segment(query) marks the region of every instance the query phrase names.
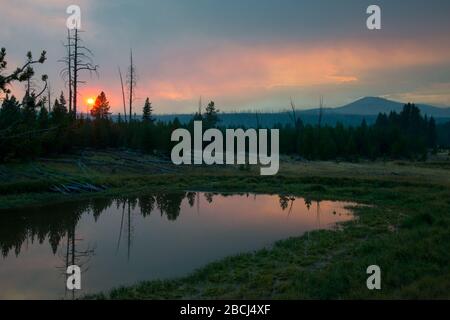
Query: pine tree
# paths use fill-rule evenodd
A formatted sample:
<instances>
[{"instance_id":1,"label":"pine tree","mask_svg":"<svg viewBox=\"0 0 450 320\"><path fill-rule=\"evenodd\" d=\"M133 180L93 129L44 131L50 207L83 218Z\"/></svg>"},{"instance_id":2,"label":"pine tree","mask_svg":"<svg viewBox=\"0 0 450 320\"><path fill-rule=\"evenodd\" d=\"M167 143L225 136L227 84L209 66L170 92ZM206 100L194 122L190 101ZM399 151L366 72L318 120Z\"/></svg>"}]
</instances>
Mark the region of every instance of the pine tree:
<instances>
[{"instance_id":1,"label":"pine tree","mask_svg":"<svg viewBox=\"0 0 450 320\"><path fill-rule=\"evenodd\" d=\"M46 105L41 105L41 106L38 117L38 124L41 129L44 129L48 127L48 119L49 121L48 112L45 106Z\"/></svg>"},{"instance_id":2,"label":"pine tree","mask_svg":"<svg viewBox=\"0 0 450 320\"><path fill-rule=\"evenodd\" d=\"M154 122L154 118L152 116L153 108L152 110L151 102L150 102L148 97L147 96L143 109L143 114L142 118L144 122L149 122L153 123Z\"/></svg>"},{"instance_id":3,"label":"pine tree","mask_svg":"<svg viewBox=\"0 0 450 320\"><path fill-rule=\"evenodd\" d=\"M53 109L51 115L52 121L56 124L62 124L64 121L66 117L67 113L67 109L64 104L63 106L58 99L55 99L54 106L53 104Z\"/></svg>"},{"instance_id":4,"label":"pine tree","mask_svg":"<svg viewBox=\"0 0 450 320\"><path fill-rule=\"evenodd\" d=\"M216 109L214 101L211 101L206 108L205 119L205 125L208 129L209 128L215 127L218 122L219 122L218 115L219 110L217 109Z\"/></svg>"},{"instance_id":5,"label":"pine tree","mask_svg":"<svg viewBox=\"0 0 450 320\"><path fill-rule=\"evenodd\" d=\"M109 107L109 102L106 97L105 93L102 91L98 97L97 97L94 105L91 110L91 114L94 118L98 120L101 119L108 119L110 106Z\"/></svg>"},{"instance_id":6,"label":"pine tree","mask_svg":"<svg viewBox=\"0 0 450 320\"><path fill-rule=\"evenodd\" d=\"M6 93L10 93L10 89L6 87L15 81L22 82L29 81L34 74L34 69L31 67L35 64L41 64L45 62L46 58L46 51L42 51L42 52L38 60L33 60L32 53L30 52L27 53L27 61L21 66L16 68L15 71L8 75L4 75L3 72L7 67L6 54L6 49L1 47L0 52L0 92ZM43 76L43 80L46 82L48 76ZM30 93L27 88L27 92Z\"/></svg>"},{"instance_id":7,"label":"pine tree","mask_svg":"<svg viewBox=\"0 0 450 320\"><path fill-rule=\"evenodd\" d=\"M34 95L29 95L27 93L23 99L22 106L23 106L22 111L22 116L24 121L27 126L33 126L36 119L36 103Z\"/></svg>"},{"instance_id":8,"label":"pine tree","mask_svg":"<svg viewBox=\"0 0 450 320\"><path fill-rule=\"evenodd\" d=\"M67 102L64 95L63 91L62 90L59 98L59 104L65 108L67 111Z\"/></svg>"},{"instance_id":9,"label":"pine tree","mask_svg":"<svg viewBox=\"0 0 450 320\"><path fill-rule=\"evenodd\" d=\"M20 105L16 98L13 96L10 97L10 99L7 95L3 102L0 111L0 129L6 128L13 125L18 124L21 120Z\"/></svg>"}]
</instances>

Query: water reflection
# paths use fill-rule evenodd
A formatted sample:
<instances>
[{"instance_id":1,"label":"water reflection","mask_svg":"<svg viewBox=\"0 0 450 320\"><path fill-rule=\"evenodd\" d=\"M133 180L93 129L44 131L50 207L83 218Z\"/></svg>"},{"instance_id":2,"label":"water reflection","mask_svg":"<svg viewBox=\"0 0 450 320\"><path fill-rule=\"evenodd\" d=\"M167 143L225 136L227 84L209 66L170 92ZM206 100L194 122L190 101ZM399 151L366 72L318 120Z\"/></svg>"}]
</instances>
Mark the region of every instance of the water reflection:
<instances>
[{"instance_id":1,"label":"water reflection","mask_svg":"<svg viewBox=\"0 0 450 320\"><path fill-rule=\"evenodd\" d=\"M64 290L67 277L65 271L68 265L76 264L82 268L83 290L77 294L109 289L114 286L134 283L139 280L161 278L183 275L211 261L232 254L261 248L279 239L297 235L309 230L331 227L337 222L351 219L351 214L345 207L347 203L326 201L316 202L288 195L227 194L190 192L176 192L141 195L137 197L129 197L86 200L24 210L17 210L0 213L0 248L2 255L0 259L0 298L75 298L75 293Z\"/></svg>"}]
</instances>

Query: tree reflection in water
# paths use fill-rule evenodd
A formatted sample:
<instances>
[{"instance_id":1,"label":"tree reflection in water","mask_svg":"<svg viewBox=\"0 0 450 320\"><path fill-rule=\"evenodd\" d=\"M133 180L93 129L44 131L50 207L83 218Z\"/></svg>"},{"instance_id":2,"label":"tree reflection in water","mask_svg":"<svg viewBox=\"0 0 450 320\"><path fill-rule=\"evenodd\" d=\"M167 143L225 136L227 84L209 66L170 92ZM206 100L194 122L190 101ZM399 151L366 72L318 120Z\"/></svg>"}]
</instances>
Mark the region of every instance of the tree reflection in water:
<instances>
[{"instance_id":1,"label":"tree reflection in water","mask_svg":"<svg viewBox=\"0 0 450 320\"><path fill-rule=\"evenodd\" d=\"M37 261L48 268L59 268L51 276L63 295L67 276L66 271L68 266L75 264L81 267L82 274L88 273L88 278L97 278L96 274L112 261L117 262L121 266L118 278L123 277L125 282L129 280L126 274L121 275L122 270L138 270L143 265L142 261L161 274L165 274L166 270L164 251L156 240L166 239L171 255L166 259L173 259L178 251L177 241L183 241L180 250L198 247L205 250L199 257L221 257L220 252L208 247L210 241L222 246L227 254L258 247L260 243L305 232L316 229L343 219L335 216L334 204L326 202L322 203L289 195L238 194L188 191L182 192L148 194L132 197L101 198L63 203L28 209L0 211L0 252L10 270L15 270L19 262ZM242 246L233 244L233 248L223 243L224 235L233 234L233 239L242 239ZM65 298L75 298L75 292L66 292ZM146 248L155 246L159 250L147 252ZM173 221L177 220L183 211L183 218L174 226ZM36 253L43 254L44 262L36 257ZM309 240L305 247L305 255L308 255ZM201 234L197 238L198 230L205 230L205 235ZM26 274L27 270L22 270L16 274ZM15 259L13 255L20 256L21 260ZM98 247L93 246L90 242L96 243ZM203 216L199 209L205 210ZM191 212L194 216L185 215ZM148 228L154 231L147 233ZM92 260L93 255L99 256ZM223 214L210 214L218 212Z\"/></svg>"},{"instance_id":2,"label":"tree reflection in water","mask_svg":"<svg viewBox=\"0 0 450 320\"><path fill-rule=\"evenodd\" d=\"M157 209L162 216L166 216L168 220L175 221L180 214L182 201L186 199L190 207L197 206L197 211L201 210L199 204L201 200L199 192L173 192L171 193L159 193L135 197L101 198L67 203L21 210L10 210L0 214L0 249L3 257L8 256L12 251L18 257L24 244L37 241L42 245L46 240L50 244L53 254L57 252L60 245L65 239L65 264L76 262L78 257L84 257L93 253L94 249L89 247L84 250L76 251L77 242L83 241L75 236L78 222L83 214L92 215L95 221L113 205L122 211L118 235L117 252L124 238L127 243L127 256L130 257L133 235L133 214L138 207L141 217L148 217ZM283 211L288 210L288 216L291 212L296 198L291 195L279 195L279 206ZM231 196L231 194L210 193L204 193L205 200L211 204L214 200L214 196L219 195L224 197ZM317 223L320 223L320 205L317 201ZM308 210L311 206L311 200L304 200ZM256 199L258 195L252 195Z\"/></svg>"}]
</instances>

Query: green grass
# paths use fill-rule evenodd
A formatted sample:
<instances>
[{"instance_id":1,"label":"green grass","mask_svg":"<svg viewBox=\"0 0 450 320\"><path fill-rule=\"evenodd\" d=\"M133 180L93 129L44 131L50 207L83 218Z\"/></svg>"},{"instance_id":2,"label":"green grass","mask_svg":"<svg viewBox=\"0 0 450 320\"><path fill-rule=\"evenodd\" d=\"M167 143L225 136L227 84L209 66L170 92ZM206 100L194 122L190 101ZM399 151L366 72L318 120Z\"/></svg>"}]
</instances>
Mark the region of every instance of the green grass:
<instances>
[{"instance_id":1,"label":"green grass","mask_svg":"<svg viewBox=\"0 0 450 320\"><path fill-rule=\"evenodd\" d=\"M370 191L363 191L352 200L371 201L376 206L362 206L355 209L358 219L347 223L341 229L334 231L314 231L302 236L277 242L271 249L230 257L209 265L184 278L172 280L143 282L134 286L115 289L108 293L100 294L89 298L134 299L182 299L186 298L205 299L211 298L238 299L323 299L428 298L450 298L450 274L449 191L425 187L399 186L375 187ZM366 268L374 263L382 268L382 291L369 291L366 286ZM339 194L339 187L333 186L325 197L333 197ZM362 190L357 187L346 187L346 193L351 190ZM390 194L399 195L394 198Z\"/></svg>"},{"instance_id":2,"label":"green grass","mask_svg":"<svg viewBox=\"0 0 450 320\"><path fill-rule=\"evenodd\" d=\"M14 207L33 206L56 201L76 200L85 197L132 194L166 190L245 191L261 193L286 193L313 199L347 200L367 204L354 209L357 219L346 223L336 230L317 231L277 242L271 248L226 258L208 265L183 278L169 280L144 282L87 297L101 299L183 299L187 298L270 299L383 299L450 298L450 173L445 166L430 164L422 167L412 163L384 163L338 164L329 162L297 163L284 158L280 173L273 177L260 177L255 168L245 171L234 168L191 168L173 173L137 173L119 167L112 173L93 166L89 166L90 174L86 176L73 165L62 165L45 164L55 175L52 180L29 177L16 178L1 184L0 190L7 191L0 198L0 207L3 213ZM91 182L110 186L105 192L62 195L47 192L50 183L60 183L68 172L76 179L89 178ZM382 290L369 291L366 286L366 268L373 264L380 265L382 273ZM0 172L19 175L20 170L29 168L30 164L18 168L4 167Z\"/></svg>"}]
</instances>

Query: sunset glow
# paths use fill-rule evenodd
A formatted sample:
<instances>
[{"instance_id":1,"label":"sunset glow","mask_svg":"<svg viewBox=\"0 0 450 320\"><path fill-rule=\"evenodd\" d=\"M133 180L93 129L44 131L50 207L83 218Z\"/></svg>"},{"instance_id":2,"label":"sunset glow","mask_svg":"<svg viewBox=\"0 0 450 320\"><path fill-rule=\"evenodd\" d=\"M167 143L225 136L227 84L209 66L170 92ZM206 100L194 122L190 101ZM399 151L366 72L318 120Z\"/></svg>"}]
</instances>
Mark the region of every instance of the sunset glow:
<instances>
[{"instance_id":1,"label":"sunset glow","mask_svg":"<svg viewBox=\"0 0 450 320\"><path fill-rule=\"evenodd\" d=\"M323 19L323 5L313 0L284 1L282 6L265 0L263 5L243 5L238 0L228 3L188 4L182 1L154 1L128 5L126 13L105 2L83 0L78 3L87 14L83 16L85 28L84 40L95 54L96 62L100 67L99 77L84 75L80 80L87 83L78 87L85 106L92 107L99 92L104 91L107 95L113 113L123 112L123 100L117 66L121 68L126 81L128 54L132 45L138 77L134 100L137 110L142 108L146 97L150 97L157 113L190 113L197 109L199 97L216 101L223 111L254 109L281 110L287 107L291 96L299 109L315 108L320 95L326 96L327 107L341 106L364 96L379 96L395 99L444 106L450 105L449 85L450 47L447 40L450 26L446 13L450 5L439 3L439 10L428 8L422 1L412 0L411 13L422 16L420 25L406 13L400 1L387 1L383 6L383 28L375 33L366 29L366 8L358 1L349 1L344 5L329 1L326 6L333 14L333 19ZM5 29L0 32L2 44L22 37L30 49L48 46L64 38L65 15L53 14L66 10L65 3L53 0L44 0L38 3L28 0L20 0L27 5L19 9L12 6L5 6L2 17L5 24L21 26L14 33ZM8 47L9 58L20 62L25 49ZM61 65L46 65L46 72L51 79L58 79ZM52 50L49 60L56 61L64 55L63 47ZM152 12L156 18L148 26L148 17L144 12ZM119 17L123 18L124 25L115 23ZM216 18L216 12L221 12L220 22ZM271 23L265 22L270 12ZM24 89L18 85L14 89L19 91ZM54 87L55 92L65 89ZM101 14L102 19L92 19ZM26 19L35 14L34 20ZM101 33L101 41L95 41Z\"/></svg>"}]
</instances>

